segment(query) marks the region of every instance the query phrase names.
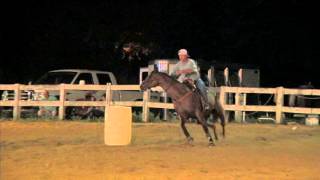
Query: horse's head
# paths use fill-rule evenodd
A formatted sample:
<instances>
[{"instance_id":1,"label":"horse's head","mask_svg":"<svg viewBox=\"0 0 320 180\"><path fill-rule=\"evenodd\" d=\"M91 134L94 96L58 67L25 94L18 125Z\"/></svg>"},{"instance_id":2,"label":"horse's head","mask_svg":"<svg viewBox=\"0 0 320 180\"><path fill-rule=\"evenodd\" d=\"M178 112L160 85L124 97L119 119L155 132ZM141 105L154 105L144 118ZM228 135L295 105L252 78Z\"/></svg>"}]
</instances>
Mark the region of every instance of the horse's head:
<instances>
[{"instance_id":1,"label":"horse's head","mask_svg":"<svg viewBox=\"0 0 320 180\"><path fill-rule=\"evenodd\" d=\"M159 73L156 69L155 71L151 71L153 72L144 80L140 86L140 89L143 90L149 89L153 87L155 87L159 85Z\"/></svg>"}]
</instances>

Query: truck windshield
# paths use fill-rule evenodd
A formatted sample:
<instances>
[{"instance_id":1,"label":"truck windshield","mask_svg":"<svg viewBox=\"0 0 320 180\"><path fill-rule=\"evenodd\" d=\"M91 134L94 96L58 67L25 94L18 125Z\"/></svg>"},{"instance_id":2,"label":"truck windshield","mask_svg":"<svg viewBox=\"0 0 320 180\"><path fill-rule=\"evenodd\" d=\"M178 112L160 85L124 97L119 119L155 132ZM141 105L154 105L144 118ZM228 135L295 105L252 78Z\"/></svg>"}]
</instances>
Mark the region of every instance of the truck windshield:
<instances>
[{"instance_id":1,"label":"truck windshield","mask_svg":"<svg viewBox=\"0 0 320 180\"><path fill-rule=\"evenodd\" d=\"M48 72L36 81L35 82L34 84L62 84L60 83L70 84L74 77L75 77L76 73L77 72Z\"/></svg>"}]
</instances>

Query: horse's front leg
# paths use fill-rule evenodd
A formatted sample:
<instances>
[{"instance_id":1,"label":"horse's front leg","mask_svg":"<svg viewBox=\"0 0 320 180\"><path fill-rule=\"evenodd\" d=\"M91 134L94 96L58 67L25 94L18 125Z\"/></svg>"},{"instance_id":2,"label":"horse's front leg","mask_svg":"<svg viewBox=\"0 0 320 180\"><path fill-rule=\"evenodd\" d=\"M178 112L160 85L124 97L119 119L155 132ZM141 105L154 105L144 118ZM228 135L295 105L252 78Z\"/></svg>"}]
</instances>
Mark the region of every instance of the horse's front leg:
<instances>
[{"instance_id":1,"label":"horse's front leg","mask_svg":"<svg viewBox=\"0 0 320 180\"><path fill-rule=\"evenodd\" d=\"M181 123L181 127L185 136L186 136L188 142L190 145L193 141L193 139L190 135L185 125L187 118L185 117L181 117L180 115Z\"/></svg>"}]
</instances>

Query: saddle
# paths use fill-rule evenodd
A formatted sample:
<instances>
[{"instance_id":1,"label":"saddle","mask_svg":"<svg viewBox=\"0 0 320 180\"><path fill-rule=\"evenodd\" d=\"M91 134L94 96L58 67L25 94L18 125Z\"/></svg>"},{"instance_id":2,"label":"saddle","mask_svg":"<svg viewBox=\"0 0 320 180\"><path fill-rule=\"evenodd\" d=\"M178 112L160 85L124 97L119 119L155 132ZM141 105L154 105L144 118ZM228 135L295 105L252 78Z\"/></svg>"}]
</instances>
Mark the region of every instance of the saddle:
<instances>
[{"instance_id":1,"label":"saddle","mask_svg":"<svg viewBox=\"0 0 320 180\"><path fill-rule=\"evenodd\" d=\"M194 81L191 79L187 79L183 81L183 85L184 83L190 90L195 91L197 88Z\"/></svg>"}]
</instances>

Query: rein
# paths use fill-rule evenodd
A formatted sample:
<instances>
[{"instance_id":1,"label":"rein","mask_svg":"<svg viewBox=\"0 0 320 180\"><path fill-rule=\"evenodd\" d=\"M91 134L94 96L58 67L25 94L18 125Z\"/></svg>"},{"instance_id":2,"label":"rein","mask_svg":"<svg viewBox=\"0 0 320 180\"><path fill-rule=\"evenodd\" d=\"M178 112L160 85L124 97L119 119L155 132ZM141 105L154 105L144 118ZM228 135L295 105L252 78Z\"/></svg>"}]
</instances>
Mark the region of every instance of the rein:
<instances>
[{"instance_id":1,"label":"rein","mask_svg":"<svg viewBox=\"0 0 320 180\"><path fill-rule=\"evenodd\" d=\"M177 100L175 101L180 102L183 100L183 99L191 95L193 91L190 91L186 93L181 97Z\"/></svg>"},{"instance_id":2,"label":"rein","mask_svg":"<svg viewBox=\"0 0 320 180\"><path fill-rule=\"evenodd\" d=\"M166 91L168 91L171 87L172 89L172 83L173 85L172 81L168 86L167 88L162 88Z\"/></svg>"},{"instance_id":3,"label":"rein","mask_svg":"<svg viewBox=\"0 0 320 180\"><path fill-rule=\"evenodd\" d=\"M190 91L186 93L181 97L178 99L174 101L179 102L180 102L187 97L191 95L193 91L191 89ZM163 88L165 91L166 92L173 87L174 82L170 82L168 86L166 87L168 88Z\"/></svg>"}]
</instances>

